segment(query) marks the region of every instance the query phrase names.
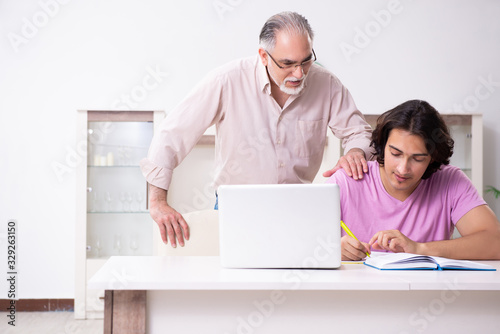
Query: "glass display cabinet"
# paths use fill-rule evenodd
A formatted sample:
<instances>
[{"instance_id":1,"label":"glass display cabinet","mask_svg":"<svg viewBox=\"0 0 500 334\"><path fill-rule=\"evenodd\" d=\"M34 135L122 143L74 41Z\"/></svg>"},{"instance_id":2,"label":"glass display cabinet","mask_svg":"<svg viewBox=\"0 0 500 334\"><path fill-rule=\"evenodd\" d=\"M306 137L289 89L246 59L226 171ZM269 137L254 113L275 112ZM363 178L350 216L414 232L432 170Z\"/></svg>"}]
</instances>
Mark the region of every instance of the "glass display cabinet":
<instances>
[{"instance_id":1,"label":"glass display cabinet","mask_svg":"<svg viewBox=\"0 0 500 334\"><path fill-rule=\"evenodd\" d=\"M146 156L155 128L164 117L164 111L107 111L79 110L77 120L77 146L87 146L87 155L77 170L76 236L75 317L79 319L102 317L104 306L104 291L95 291L86 289L87 281L105 262L110 256L153 255L155 224L149 214L147 206L148 200L147 183L140 172L139 161ZM124 280L123 273L117 273L117 283Z\"/></svg>"}]
</instances>

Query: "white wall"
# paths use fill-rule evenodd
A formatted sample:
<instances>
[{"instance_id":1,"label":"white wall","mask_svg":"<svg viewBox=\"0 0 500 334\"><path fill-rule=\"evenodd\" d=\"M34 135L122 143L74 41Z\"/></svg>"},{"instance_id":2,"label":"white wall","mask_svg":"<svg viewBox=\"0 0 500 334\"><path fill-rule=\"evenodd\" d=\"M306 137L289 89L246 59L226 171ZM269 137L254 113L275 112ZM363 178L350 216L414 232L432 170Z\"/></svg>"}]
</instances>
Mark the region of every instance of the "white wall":
<instances>
[{"instance_id":1,"label":"white wall","mask_svg":"<svg viewBox=\"0 0 500 334\"><path fill-rule=\"evenodd\" d=\"M385 0L287 1L241 0L169 1L159 0L143 1L121 0L107 1L5 0L0 2L0 169L0 211L1 233L5 234L7 219L16 218L19 224L19 293L21 298L74 298L74 229L75 189L74 166L79 163L75 139L75 117L77 109L171 109L209 70L234 58L255 54L261 25L270 15L283 10L296 10L308 17L317 35L315 47L319 62L336 73L352 93L360 109L367 113L381 112L410 98L424 98L442 111L484 112L485 184L500 187L500 115L500 2L493 0L409 0L391 1ZM150 72L156 72L157 86L138 96L140 84ZM340 49L348 44L356 47L358 52L349 57ZM500 200L485 196L491 206L500 214ZM2 241L0 262L5 263L5 237ZM359 32L367 29L372 38L363 40ZM68 167L56 173L53 166L58 164ZM389 9L393 11L389 18L380 11ZM2 279L0 294L7 290ZM133 94L132 99L126 102L123 96Z\"/></svg>"}]
</instances>

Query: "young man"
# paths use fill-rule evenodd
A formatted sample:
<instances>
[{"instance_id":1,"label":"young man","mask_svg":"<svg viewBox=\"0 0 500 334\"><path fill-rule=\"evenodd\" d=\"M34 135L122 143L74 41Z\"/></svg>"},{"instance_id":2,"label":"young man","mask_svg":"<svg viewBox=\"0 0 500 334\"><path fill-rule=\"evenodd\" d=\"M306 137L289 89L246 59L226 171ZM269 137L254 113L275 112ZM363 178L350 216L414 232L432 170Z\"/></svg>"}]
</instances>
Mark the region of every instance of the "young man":
<instances>
[{"instance_id":1,"label":"young man","mask_svg":"<svg viewBox=\"0 0 500 334\"><path fill-rule=\"evenodd\" d=\"M339 184L341 191L341 211L343 220L360 241L346 235L342 237L342 260L360 260L370 249L395 252L404 252L460 259L500 259L500 223L464 173L458 168L449 165L454 143L445 123L437 111L425 101L414 100L408 101L385 113L378 118L376 127L372 134L371 145L375 151L377 161L368 162L369 171L362 180L354 181L341 170L337 171L327 182ZM454 228L458 229L462 237L450 240Z\"/></svg>"},{"instance_id":2,"label":"young man","mask_svg":"<svg viewBox=\"0 0 500 334\"><path fill-rule=\"evenodd\" d=\"M150 186L150 214L159 226L161 237L165 243L169 240L172 246L184 245L184 239L189 239L189 228L182 216L166 202L166 198L173 171L190 151L209 126L216 125L214 189L223 184L280 183L311 183L318 171L322 160L326 133L329 127L337 137L343 139L345 154L333 170L325 172L325 176L329 176L340 166L356 179L362 178L367 166L371 129L355 105L350 93L333 74L315 63L316 55L313 49L313 32L307 20L297 13L285 12L273 16L264 25L261 31L258 55L234 61L213 71L196 88L189 96L170 112L153 139L147 158L141 161L142 172Z\"/></svg>"}]
</instances>

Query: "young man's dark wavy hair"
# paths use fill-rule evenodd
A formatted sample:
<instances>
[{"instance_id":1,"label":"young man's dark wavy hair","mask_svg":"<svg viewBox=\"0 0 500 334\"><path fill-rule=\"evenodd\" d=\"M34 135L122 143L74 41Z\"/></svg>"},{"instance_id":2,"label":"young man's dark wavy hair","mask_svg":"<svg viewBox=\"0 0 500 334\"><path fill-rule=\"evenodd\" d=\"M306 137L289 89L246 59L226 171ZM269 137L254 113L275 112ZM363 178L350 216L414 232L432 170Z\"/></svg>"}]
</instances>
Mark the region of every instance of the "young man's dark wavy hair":
<instances>
[{"instance_id":1,"label":"young man's dark wavy hair","mask_svg":"<svg viewBox=\"0 0 500 334\"><path fill-rule=\"evenodd\" d=\"M431 162L421 179L427 179L443 165L449 164L449 160L453 153L454 142L450 135L448 127L439 113L427 102L420 100L411 100L401 104L378 117L376 127L372 134L372 140L370 146L374 148L377 159L380 165L384 165L384 150L391 130L396 129L404 130L419 136L424 140L427 150L431 157Z\"/></svg>"}]
</instances>

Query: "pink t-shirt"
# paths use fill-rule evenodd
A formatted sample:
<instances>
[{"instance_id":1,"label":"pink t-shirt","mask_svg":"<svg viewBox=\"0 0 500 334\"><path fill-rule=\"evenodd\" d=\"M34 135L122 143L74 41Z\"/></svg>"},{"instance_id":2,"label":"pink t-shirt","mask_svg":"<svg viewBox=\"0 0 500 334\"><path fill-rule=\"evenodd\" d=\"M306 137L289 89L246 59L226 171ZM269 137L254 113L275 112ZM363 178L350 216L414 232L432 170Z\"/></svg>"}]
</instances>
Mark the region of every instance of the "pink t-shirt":
<instances>
[{"instance_id":1,"label":"pink t-shirt","mask_svg":"<svg viewBox=\"0 0 500 334\"><path fill-rule=\"evenodd\" d=\"M462 216L475 207L486 204L468 178L459 168L447 165L443 166L429 178L422 181L410 196L402 202L389 195L382 184L378 161L368 161L369 173L365 174L362 180L355 180L348 176L342 168L328 179L326 183L335 183L339 185L341 198L341 218L360 241L368 242L377 231L395 229L400 231L412 240L418 242L428 242L449 239L453 232L454 226Z\"/></svg>"}]
</instances>

